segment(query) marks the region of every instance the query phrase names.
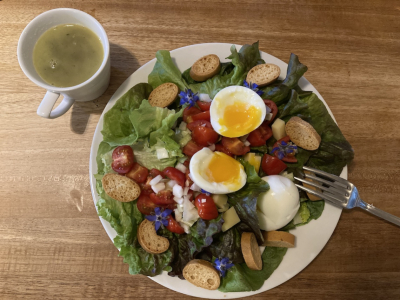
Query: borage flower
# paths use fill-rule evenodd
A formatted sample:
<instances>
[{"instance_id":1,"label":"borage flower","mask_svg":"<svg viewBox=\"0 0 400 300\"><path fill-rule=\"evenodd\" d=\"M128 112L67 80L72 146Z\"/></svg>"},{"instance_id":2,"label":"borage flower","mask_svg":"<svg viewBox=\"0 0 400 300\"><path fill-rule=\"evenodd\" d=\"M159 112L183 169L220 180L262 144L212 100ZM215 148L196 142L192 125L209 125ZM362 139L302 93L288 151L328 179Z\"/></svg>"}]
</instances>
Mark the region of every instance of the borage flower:
<instances>
[{"instance_id":1,"label":"borage flower","mask_svg":"<svg viewBox=\"0 0 400 300\"><path fill-rule=\"evenodd\" d=\"M168 217L172 212L173 211L169 209L165 209L163 212L159 207L157 207L154 209L155 215L152 215L146 216L146 219L150 221L155 222L155 230L158 231L158 229L162 226L160 225L167 226L168 226L169 220L168 222Z\"/></svg>"},{"instance_id":2,"label":"borage flower","mask_svg":"<svg viewBox=\"0 0 400 300\"><path fill-rule=\"evenodd\" d=\"M225 257L227 258L217 259L219 258L215 259L214 264L214 268L220 273L221 277L225 277L226 273L227 270L234 266L235 265L230 262L229 258Z\"/></svg>"},{"instance_id":3,"label":"borage flower","mask_svg":"<svg viewBox=\"0 0 400 300\"><path fill-rule=\"evenodd\" d=\"M208 196L210 196L211 193L203 189L201 189L201 193L206 194Z\"/></svg>"},{"instance_id":4,"label":"borage flower","mask_svg":"<svg viewBox=\"0 0 400 300\"><path fill-rule=\"evenodd\" d=\"M179 94L180 100L180 105L189 104L189 107L193 107L195 104L199 99L198 93L193 93L191 89L186 89L185 91L181 91Z\"/></svg>"},{"instance_id":5,"label":"borage flower","mask_svg":"<svg viewBox=\"0 0 400 300\"><path fill-rule=\"evenodd\" d=\"M291 142L287 143L284 141L282 141L277 143L278 145L278 147L274 147L271 152L271 154L274 154L276 152L279 159L283 159L286 155L287 156L293 155L297 153L297 146Z\"/></svg>"},{"instance_id":6,"label":"borage flower","mask_svg":"<svg viewBox=\"0 0 400 300\"><path fill-rule=\"evenodd\" d=\"M257 93L260 97L264 92L263 91L259 89L257 84L255 83L250 83L252 82L248 83L245 79L243 83L245 87L250 89Z\"/></svg>"}]
</instances>

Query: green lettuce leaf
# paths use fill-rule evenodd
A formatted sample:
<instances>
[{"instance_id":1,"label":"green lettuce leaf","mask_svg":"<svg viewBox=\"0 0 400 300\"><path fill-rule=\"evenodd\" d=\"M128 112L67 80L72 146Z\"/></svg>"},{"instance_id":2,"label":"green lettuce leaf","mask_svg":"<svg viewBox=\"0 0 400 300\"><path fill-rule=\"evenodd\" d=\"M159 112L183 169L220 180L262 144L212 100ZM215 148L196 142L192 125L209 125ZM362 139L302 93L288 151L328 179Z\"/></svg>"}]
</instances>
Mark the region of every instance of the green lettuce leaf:
<instances>
[{"instance_id":1,"label":"green lettuce leaf","mask_svg":"<svg viewBox=\"0 0 400 300\"><path fill-rule=\"evenodd\" d=\"M244 263L243 255L241 249L241 236L242 232L236 226L224 232L219 234L215 236L214 241L211 245L209 249L213 257L227 257L235 264L239 264Z\"/></svg>"},{"instance_id":2,"label":"green lettuce leaf","mask_svg":"<svg viewBox=\"0 0 400 300\"><path fill-rule=\"evenodd\" d=\"M108 169L108 167L106 164L110 163L108 161L106 162L104 156L114 148L107 143L103 141L102 141L99 146L96 158L97 166L97 174L103 175L107 173Z\"/></svg>"},{"instance_id":3,"label":"green lettuce leaf","mask_svg":"<svg viewBox=\"0 0 400 300\"><path fill-rule=\"evenodd\" d=\"M291 89L293 89L296 85L297 87L298 82L300 79L308 69L305 65L301 64L299 60L297 55L291 53L290 58L288 65L287 74L285 79L282 83Z\"/></svg>"},{"instance_id":4,"label":"green lettuce leaf","mask_svg":"<svg viewBox=\"0 0 400 300\"><path fill-rule=\"evenodd\" d=\"M271 275L279 265L287 251L287 248L270 247L266 247L262 255L263 266L262 270L258 271L252 270L248 268L246 264L236 264L235 266L228 270L226 277L221 278L221 284L218 290L222 292L233 292L254 291L260 289L264 283Z\"/></svg>"},{"instance_id":5,"label":"green lettuce leaf","mask_svg":"<svg viewBox=\"0 0 400 300\"><path fill-rule=\"evenodd\" d=\"M105 113L104 118L102 134L103 134L103 141L108 143L112 146L125 145L133 144L137 140L137 135L129 118L129 115L132 110L139 108L142 100L147 99L153 89L148 83L139 83L133 87L119 99L109 111Z\"/></svg>"},{"instance_id":6,"label":"green lettuce leaf","mask_svg":"<svg viewBox=\"0 0 400 300\"><path fill-rule=\"evenodd\" d=\"M247 177L247 183L258 183L262 180L261 179L257 173L254 166L252 165L242 157L237 157L237 159L243 166L245 170Z\"/></svg>"},{"instance_id":7,"label":"green lettuce leaf","mask_svg":"<svg viewBox=\"0 0 400 300\"><path fill-rule=\"evenodd\" d=\"M155 168L161 171L167 167L171 167L175 166L177 160L177 156L171 156L168 158L158 159L156 149L157 149L157 145L150 147L145 141L141 141L136 143L132 146L135 156L136 161L143 166L150 170ZM160 148L162 146L159 144Z\"/></svg>"}]
</instances>

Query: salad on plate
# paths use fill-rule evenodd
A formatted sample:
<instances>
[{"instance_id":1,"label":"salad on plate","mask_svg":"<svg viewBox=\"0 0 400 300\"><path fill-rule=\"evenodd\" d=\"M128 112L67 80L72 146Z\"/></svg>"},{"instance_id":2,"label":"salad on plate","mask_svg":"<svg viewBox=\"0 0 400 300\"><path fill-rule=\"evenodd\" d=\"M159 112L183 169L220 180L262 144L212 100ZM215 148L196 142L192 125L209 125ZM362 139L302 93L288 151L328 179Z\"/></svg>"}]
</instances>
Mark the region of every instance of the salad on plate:
<instances>
[{"instance_id":1,"label":"salad on plate","mask_svg":"<svg viewBox=\"0 0 400 300\"><path fill-rule=\"evenodd\" d=\"M227 62L221 63L218 56L211 54L200 58L187 70L181 73L171 58L169 51L161 50L156 53L156 63L148 78L148 83L138 83L122 96L104 116L103 139L98 148L97 157L96 189L100 198L97 203L98 214L118 232L114 242L131 273L155 276L165 272L203 288L225 292L257 291L280 264L289 248L296 247L295 236L289 231L319 218L324 208L324 201L297 189L293 181L294 176L304 176L302 166L308 166L339 175L346 164L354 158L354 152L320 99L314 93L302 90L297 83L307 69L293 53L290 57L286 78L280 79L280 67L262 60L257 43L245 45L238 52L233 45Z\"/></svg>"}]
</instances>

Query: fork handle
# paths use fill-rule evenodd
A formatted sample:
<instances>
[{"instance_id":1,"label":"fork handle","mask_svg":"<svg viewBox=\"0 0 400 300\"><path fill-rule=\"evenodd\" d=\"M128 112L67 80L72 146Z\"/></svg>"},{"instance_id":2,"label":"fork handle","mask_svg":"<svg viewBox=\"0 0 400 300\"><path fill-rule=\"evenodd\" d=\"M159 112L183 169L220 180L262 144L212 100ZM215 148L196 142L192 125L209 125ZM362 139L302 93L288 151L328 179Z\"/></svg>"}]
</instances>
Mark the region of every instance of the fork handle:
<instances>
[{"instance_id":1,"label":"fork handle","mask_svg":"<svg viewBox=\"0 0 400 300\"><path fill-rule=\"evenodd\" d=\"M398 226L400 226L400 218L386 212L377 208L372 205L367 203L360 199L357 205L359 207L365 210L374 215L392 223Z\"/></svg>"}]
</instances>

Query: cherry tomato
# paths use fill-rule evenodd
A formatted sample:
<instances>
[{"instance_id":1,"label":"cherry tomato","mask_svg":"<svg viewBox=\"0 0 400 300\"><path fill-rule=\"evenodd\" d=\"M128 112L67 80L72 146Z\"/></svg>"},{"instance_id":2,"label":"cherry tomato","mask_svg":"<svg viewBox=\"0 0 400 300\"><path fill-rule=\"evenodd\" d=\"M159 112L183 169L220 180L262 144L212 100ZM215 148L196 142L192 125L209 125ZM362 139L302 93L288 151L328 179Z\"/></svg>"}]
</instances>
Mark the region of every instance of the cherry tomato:
<instances>
[{"instance_id":1,"label":"cherry tomato","mask_svg":"<svg viewBox=\"0 0 400 300\"><path fill-rule=\"evenodd\" d=\"M150 184L148 183L154 178L148 177L146 183L139 183L141 190L141 194L144 194L149 196L150 194L154 193L152 189Z\"/></svg>"},{"instance_id":2,"label":"cherry tomato","mask_svg":"<svg viewBox=\"0 0 400 300\"><path fill-rule=\"evenodd\" d=\"M168 222L169 222L167 226L166 227L167 230L174 233L181 234L185 233L185 232L182 226L171 216L171 215L167 217Z\"/></svg>"},{"instance_id":3,"label":"cherry tomato","mask_svg":"<svg viewBox=\"0 0 400 300\"><path fill-rule=\"evenodd\" d=\"M273 135L271 128L267 125L262 124L262 125L250 133L247 139L250 142L251 146L256 147L260 146L265 145L267 140Z\"/></svg>"},{"instance_id":4,"label":"cherry tomato","mask_svg":"<svg viewBox=\"0 0 400 300\"><path fill-rule=\"evenodd\" d=\"M137 163L134 163L133 167L132 168L126 175L128 178L132 179L138 183L142 183L146 181L149 173L148 169L144 167Z\"/></svg>"},{"instance_id":5,"label":"cherry tomato","mask_svg":"<svg viewBox=\"0 0 400 300\"><path fill-rule=\"evenodd\" d=\"M186 155L190 157L192 156L203 148L204 147L202 147L198 145L192 140L190 140L183 148L182 152Z\"/></svg>"},{"instance_id":6,"label":"cherry tomato","mask_svg":"<svg viewBox=\"0 0 400 300\"><path fill-rule=\"evenodd\" d=\"M276 105L272 100L265 99L263 100L265 104L265 105L271 109L272 117L269 121L265 121L264 124L268 125L272 123L278 112L278 109Z\"/></svg>"},{"instance_id":7,"label":"cherry tomato","mask_svg":"<svg viewBox=\"0 0 400 300\"><path fill-rule=\"evenodd\" d=\"M164 174L159 170L154 168L150 170L150 176L153 178L157 177L158 175L162 175L160 176L164 177Z\"/></svg>"},{"instance_id":8,"label":"cherry tomato","mask_svg":"<svg viewBox=\"0 0 400 300\"><path fill-rule=\"evenodd\" d=\"M194 121L188 124L187 123L187 128L191 131L193 131L196 127L200 126L209 128L213 128L210 122L205 120L196 120L198 121Z\"/></svg>"},{"instance_id":9,"label":"cherry tomato","mask_svg":"<svg viewBox=\"0 0 400 300\"><path fill-rule=\"evenodd\" d=\"M215 151L223 152L224 153L232 157L234 156L233 154L220 143L216 144L215 145Z\"/></svg>"},{"instance_id":10,"label":"cherry tomato","mask_svg":"<svg viewBox=\"0 0 400 300\"><path fill-rule=\"evenodd\" d=\"M294 155L294 151L293 154L290 154L283 157L282 160L283 161L290 163L296 163L297 161L297 160ZM278 143L282 142L283 141L287 143L291 142L290 141L290 137L289 136L285 136L285 137L277 141L273 146L273 148L278 147ZM275 157L278 157L278 151L275 151L274 153Z\"/></svg>"},{"instance_id":11,"label":"cherry tomato","mask_svg":"<svg viewBox=\"0 0 400 300\"><path fill-rule=\"evenodd\" d=\"M230 152L235 155L243 155L250 151L250 147L244 145L244 143L237 138L234 138L222 137L221 142L224 147Z\"/></svg>"},{"instance_id":12,"label":"cherry tomato","mask_svg":"<svg viewBox=\"0 0 400 300\"><path fill-rule=\"evenodd\" d=\"M185 108L184 112L183 113L183 121L186 121L184 122L189 123L187 119L190 116L201 113L202 111L196 107L193 106L193 107L188 108L190 107Z\"/></svg>"},{"instance_id":13,"label":"cherry tomato","mask_svg":"<svg viewBox=\"0 0 400 300\"><path fill-rule=\"evenodd\" d=\"M168 190L162 190L156 194L152 193L151 195L150 193L150 199L158 206L162 206L171 204L175 204L175 200L174 202L173 197L172 191Z\"/></svg>"},{"instance_id":14,"label":"cherry tomato","mask_svg":"<svg viewBox=\"0 0 400 300\"><path fill-rule=\"evenodd\" d=\"M137 201L137 207L138 209L142 214L149 215L154 212L154 208L158 206L153 202L149 196L143 193L142 193Z\"/></svg>"},{"instance_id":15,"label":"cherry tomato","mask_svg":"<svg viewBox=\"0 0 400 300\"><path fill-rule=\"evenodd\" d=\"M173 167L168 167L163 170L163 175L167 177L172 180L176 181L180 186L184 187L185 185L186 177L184 173L177 169Z\"/></svg>"},{"instance_id":16,"label":"cherry tomato","mask_svg":"<svg viewBox=\"0 0 400 300\"><path fill-rule=\"evenodd\" d=\"M210 220L214 219L218 217L218 210L216 206L212 197L202 193L198 195L195 199L195 205L198 210L199 217L205 220Z\"/></svg>"},{"instance_id":17,"label":"cherry tomato","mask_svg":"<svg viewBox=\"0 0 400 300\"><path fill-rule=\"evenodd\" d=\"M277 175L279 174L287 168L286 164L283 162L278 158L277 157L266 154L263 155L261 166L263 171L268 175Z\"/></svg>"},{"instance_id":18,"label":"cherry tomato","mask_svg":"<svg viewBox=\"0 0 400 300\"><path fill-rule=\"evenodd\" d=\"M215 129L199 126L193 130L192 134L192 138L198 145L206 147L218 141L219 136L217 132L213 130Z\"/></svg>"},{"instance_id":19,"label":"cherry tomato","mask_svg":"<svg viewBox=\"0 0 400 300\"><path fill-rule=\"evenodd\" d=\"M200 113L199 113L191 116L191 120L193 121L202 120L210 121L210 113L209 111L205 111ZM188 119L188 123L190 123L189 121L189 117Z\"/></svg>"},{"instance_id":20,"label":"cherry tomato","mask_svg":"<svg viewBox=\"0 0 400 300\"><path fill-rule=\"evenodd\" d=\"M115 148L112 154L112 158L113 160L112 165L112 169L116 172L122 174L124 174L128 172L132 167L134 163L134 156L132 148L129 146L120 146L116 148Z\"/></svg>"},{"instance_id":21,"label":"cherry tomato","mask_svg":"<svg viewBox=\"0 0 400 300\"><path fill-rule=\"evenodd\" d=\"M211 102L208 102L198 101L196 102L199 107L202 111L208 111L210 110Z\"/></svg>"}]
</instances>

